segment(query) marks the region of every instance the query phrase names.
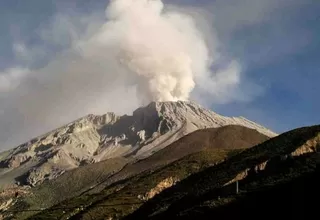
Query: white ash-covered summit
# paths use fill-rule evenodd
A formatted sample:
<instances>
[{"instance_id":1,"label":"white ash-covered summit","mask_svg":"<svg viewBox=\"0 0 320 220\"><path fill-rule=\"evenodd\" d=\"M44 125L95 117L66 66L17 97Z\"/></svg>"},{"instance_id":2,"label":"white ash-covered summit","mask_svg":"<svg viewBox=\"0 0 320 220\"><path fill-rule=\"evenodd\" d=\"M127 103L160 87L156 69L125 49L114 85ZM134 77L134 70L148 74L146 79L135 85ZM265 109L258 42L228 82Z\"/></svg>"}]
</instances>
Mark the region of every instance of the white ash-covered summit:
<instances>
[{"instance_id":1,"label":"white ash-covered summit","mask_svg":"<svg viewBox=\"0 0 320 220\"><path fill-rule=\"evenodd\" d=\"M179 102L152 102L148 106L140 108L134 111L132 115L117 116L113 113L108 113L102 116L90 115L86 116L55 130L36 138L9 151L0 154L0 185L11 183L17 181L21 184L36 185L47 179L51 179L55 178L68 170L73 169L88 163L93 163L110 158L122 156L139 159L146 157L163 148L187 134L199 129L215 127L219 127L227 125L239 125L255 129L261 133L271 137L275 136L276 134L260 125L241 117L225 117L208 110L194 103L178 101Z\"/></svg>"},{"instance_id":2,"label":"white ash-covered summit","mask_svg":"<svg viewBox=\"0 0 320 220\"><path fill-rule=\"evenodd\" d=\"M148 106L138 109L133 113L133 117L142 121L136 121L135 128L141 128L136 130L145 134L148 141L143 142L143 145L136 146L136 154L141 156L145 154L145 156L166 146L185 135L199 129L219 127L229 125L239 125L255 129L261 133L271 137L275 136L275 133L260 125L242 117L225 117L206 109L195 103L183 101L176 102L151 102Z\"/></svg>"}]
</instances>

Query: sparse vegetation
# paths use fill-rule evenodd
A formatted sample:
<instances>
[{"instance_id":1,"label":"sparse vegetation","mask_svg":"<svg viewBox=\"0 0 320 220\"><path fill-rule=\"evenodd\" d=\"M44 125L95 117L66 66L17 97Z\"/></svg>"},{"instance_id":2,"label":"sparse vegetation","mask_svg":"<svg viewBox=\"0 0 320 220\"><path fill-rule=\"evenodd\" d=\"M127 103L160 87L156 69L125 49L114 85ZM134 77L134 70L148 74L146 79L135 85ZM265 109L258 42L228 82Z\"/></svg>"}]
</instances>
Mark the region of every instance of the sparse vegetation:
<instances>
[{"instance_id":1,"label":"sparse vegetation","mask_svg":"<svg viewBox=\"0 0 320 220\"><path fill-rule=\"evenodd\" d=\"M230 138L232 143L240 143L236 148L225 144L220 137L228 137L227 133L205 130L194 133L196 138L192 140L192 135L188 135L177 142L146 159L127 166L109 179L117 180L105 185L103 189L98 191L90 191L69 198L43 211L33 215L31 219L123 219L162 219L193 218L197 216L234 216L237 211L244 213L241 209L245 209L245 204L256 208L254 200L266 205L265 199L271 203L279 204L271 199L278 196L284 204L287 196L293 193L288 187L294 187L297 192L303 187L302 178L309 180L317 170L317 164L319 160L318 150L320 141L320 126L314 126L297 129L261 143L254 147L247 149L248 142ZM179 181L170 187L161 189L155 196L149 199L143 199L146 194L157 187L159 183L169 178ZM235 187L236 182L240 188L240 192L236 194ZM211 143L222 143L221 148L216 145L210 147ZM177 161L176 156L180 153L185 156ZM239 145L247 147L237 149ZM243 135L241 140L247 139ZM85 181L81 184L88 185ZM278 210L274 205L274 210Z\"/></svg>"},{"instance_id":2,"label":"sparse vegetation","mask_svg":"<svg viewBox=\"0 0 320 220\"><path fill-rule=\"evenodd\" d=\"M112 175L112 172L119 170L127 163L127 160L123 158L115 158L98 163L94 164L87 165L86 167L81 167L78 169L72 170L64 174L60 177L51 181L47 181L42 184L41 185L31 189L31 194L27 196L20 199L11 209L11 211L18 210L32 209L33 210L39 210L47 208L62 201L79 195ZM17 215L18 218L24 218L29 216L38 212L39 211L32 212L28 211L26 212L18 212Z\"/></svg>"},{"instance_id":3,"label":"sparse vegetation","mask_svg":"<svg viewBox=\"0 0 320 220\"><path fill-rule=\"evenodd\" d=\"M208 129L197 131L182 138L164 149L145 159L126 166L118 173L109 178L106 182L92 189L89 193L67 200L44 211L33 217L41 218L45 216L52 216L52 218L58 218L66 219L72 216L75 219L81 218L86 219L94 216L95 219L104 218L108 216L119 218L129 214L141 206L145 202L138 198L153 188L160 182L169 177L173 177L181 180L199 171L223 161L227 157L232 156L242 151L246 148L250 147L269 139L269 138L252 129L239 126L226 126L220 128ZM184 156L184 159L178 159Z\"/></svg>"},{"instance_id":4,"label":"sparse vegetation","mask_svg":"<svg viewBox=\"0 0 320 220\"><path fill-rule=\"evenodd\" d=\"M132 219L139 219L152 218L156 219L173 218L184 216L195 216L197 211L215 213L215 208L227 205L233 201L237 201L241 199L267 188L271 190L275 187L285 184L290 184L298 178L309 174L315 172L316 168L316 164L319 159L317 151L320 141L319 137L320 131L320 126L313 126L299 129L286 133L263 143L255 147L244 151L232 157L219 165L211 167L195 174L166 190L146 203L132 215L127 218ZM224 185L234 179L238 180L242 191L241 195L235 195L235 186L231 184ZM290 156L292 152L304 147L307 144L314 152L300 152L300 155ZM255 167L265 161L268 163L263 170L255 170ZM206 206L206 209L199 208L199 210L194 207ZM204 204L211 204L209 207ZM216 206L213 204L220 204Z\"/></svg>"},{"instance_id":5,"label":"sparse vegetation","mask_svg":"<svg viewBox=\"0 0 320 220\"><path fill-rule=\"evenodd\" d=\"M137 197L143 195L157 185L159 182L168 177L174 177L181 180L193 173L197 172L226 158L232 151L234 153L242 150L209 150L190 155L178 161L168 165L160 169L148 171L126 180L119 183L114 184L107 188L97 195L93 195L80 197L66 201L62 204L51 208L33 217L36 218L43 218L40 216L47 216L58 217L64 219L73 215L73 219L89 219L93 217L96 219L102 219L109 216L113 216L115 218L119 218L131 213L142 205L143 201ZM85 207L81 210L76 208L68 212L62 213L59 208L64 207L64 210L69 210L73 207ZM78 211L77 215L74 214ZM69 204L66 207L65 204Z\"/></svg>"}]
</instances>

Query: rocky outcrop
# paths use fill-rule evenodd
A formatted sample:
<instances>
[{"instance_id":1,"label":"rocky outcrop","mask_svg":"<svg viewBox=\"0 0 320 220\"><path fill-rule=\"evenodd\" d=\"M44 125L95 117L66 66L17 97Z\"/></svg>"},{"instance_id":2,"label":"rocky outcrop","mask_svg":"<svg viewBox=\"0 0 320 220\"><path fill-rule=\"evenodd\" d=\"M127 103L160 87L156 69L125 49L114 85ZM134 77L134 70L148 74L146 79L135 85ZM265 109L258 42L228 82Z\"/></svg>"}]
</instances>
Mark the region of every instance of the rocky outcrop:
<instances>
[{"instance_id":1,"label":"rocky outcrop","mask_svg":"<svg viewBox=\"0 0 320 220\"><path fill-rule=\"evenodd\" d=\"M6 161L5 163L8 168L14 168L18 167L22 164L28 161L31 157L30 155L24 154L19 154L15 155Z\"/></svg>"},{"instance_id":2,"label":"rocky outcrop","mask_svg":"<svg viewBox=\"0 0 320 220\"><path fill-rule=\"evenodd\" d=\"M250 170L250 168L248 168L243 171L237 174L234 178L223 185L224 186L226 186L241 180L247 177Z\"/></svg>"},{"instance_id":3,"label":"rocky outcrop","mask_svg":"<svg viewBox=\"0 0 320 220\"><path fill-rule=\"evenodd\" d=\"M7 210L12 206L15 204L17 198L27 195L30 193L30 187L24 186L11 186L0 192L0 213Z\"/></svg>"},{"instance_id":4,"label":"rocky outcrop","mask_svg":"<svg viewBox=\"0 0 320 220\"><path fill-rule=\"evenodd\" d=\"M293 152L289 155L292 156L299 156L308 153L318 152L319 151L320 143L320 132L317 136L309 140L304 144L298 148Z\"/></svg>"},{"instance_id":5,"label":"rocky outcrop","mask_svg":"<svg viewBox=\"0 0 320 220\"><path fill-rule=\"evenodd\" d=\"M144 201L146 201L152 198L156 195L163 191L164 190L170 187L171 187L176 184L179 180L178 178L172 177L168 177L157 184L157 186L153 188L148 192L144 195L139 195L138 198Z\"/></svg>"},{"instance_id":6,"label":"rocky outcrop","mask_svg":"<svg viewBox=\"0 0 320 220\"><path fill-rule=\"evenodd\" d=\"M42 183L43 181L48 180L54 179L59 176L63 174L66 171L63 169L52 166L46 166L48 167L39 166L41 167L34 168L31 170L29 172L26 179L26 183L31 186L35 186Z\"/></svg>"},{"instance_id":7,"label":"rocky outcrop","mask_svg":"<svg viewBox=\"0 0 320 220\"><path fill-rule=\"evenodd\" d=\"M279 163L279 157L281 161L284 161L290 158L295 157L301 156L305 154L314 153L319 151L320 143L320 133L313 138L308 140L303 144L295 149L295 150L288 154L278 155L253 167L249 168L247 168L243 171L239 173L231 180L227 182L224 186L229 185L237 181L239 181L246 178L250 173L258 173L264 171L269 163L273 163L275 164Z\"/></svg>"},{"instance_id":8,"label":"rocky outcrop","mask_svg":"<svg viewBox=\"0 0 320 220\"><path fill-rule=\"evenodd\" d=\"M264 161L266 162L262 162L262 163L255 166L254 169L255 173L258 173L264 170L265 170L265 169L267 165L268 161Z\"/></svg>"}]
</instances>

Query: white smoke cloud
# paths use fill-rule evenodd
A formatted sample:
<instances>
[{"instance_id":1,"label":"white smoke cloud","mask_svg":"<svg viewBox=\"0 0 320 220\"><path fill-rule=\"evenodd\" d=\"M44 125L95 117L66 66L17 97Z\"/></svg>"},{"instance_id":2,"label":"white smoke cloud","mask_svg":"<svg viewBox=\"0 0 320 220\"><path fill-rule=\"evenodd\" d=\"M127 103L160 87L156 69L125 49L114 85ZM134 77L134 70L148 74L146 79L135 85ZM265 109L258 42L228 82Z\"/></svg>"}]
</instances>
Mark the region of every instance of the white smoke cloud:
<instances>
[{"instance_id":1,"label":"white smoke cloud","mask_svg":"<svg viewBox=\"0 0 320 220\"><path fill-rule=\"evenodd\" d=\"M85 59L102 60L99 62L106 62L103 60L110 60L110 51L112 51L112 58L126 68L127 79L131 78L136 86L138 98L144 104L153 101L165 101L188 100L196 85L196 92L210 95L214 102L228 102L238 98L234 90L240 82L240 66L234 59L225 68L213 73L210 69L220 56L218 50L218 43L214 31L201 30L196 27L201 22L209 22L200 15L186 9L182 10L175 7L165 10L162 2L158 0L113 0L106 10L107 22L88 40L77 45ZM205 40L211 37L211 44ZM207 27L211 26L207 23Z\"/></svg>"},{"instance_id":2,"label":"white smoke cloud","mask_svg":"<svg viewBox=\"0 0 320 220\"><path fill-rule=\"evenodd\" d=\"M72 120L90 113L102 114L108 111L114 111L119 114L129 113L136 108L151 101L171 101L192 99L202 104L223 103L234 101L248 101L252 96L242 92L240 87L241 79L240 75L241 67L237 61L228 57L229 62L214 70L211 69L219 64L222 56L219 52L219 43L211 23L204 10L199 9L193 10L176 6L166 6L159 0L112 0L106 10L106 17L103 21L92 15L88 16L70 17L66 15L58 15L48 27L40 31L40 36L50 44L69 45L70 47L53 57L48 64L41 68L24 71L11 70L6 74L0 76L0 131L0 144L6 148L31 138ZM15 47L16 51L26 54L29 47Z\"/></svg>"},{"instance_id":3,"label":"white smoke cloud","mask_svg":"<svg viewBox=\"0 0 320 220\"><path fill-rule=\"evenodd\" d=\"M113 55L121 64L127 68L128 74L132 74L137 84L138 97L145 102L156 101L166 101L187 100L195 85L194 78L196 74L202 75L204 73L196 73L197 64L201 66L206 65L206 59L200 61L200 57L207 57L207 49L205 44L191 17L184 14L173 12L163 12L163 5L161 1L149 1L143 0L137 1L129 0L117 0L111 2L106 11L108 20L94 36L89 41L84 43L81 47L84 56L96 59L97 51L102 50L98 55L100 60L106 51L112 51ZM199 57L195 61L194 57Z\"/></svg>"}]
</instances>

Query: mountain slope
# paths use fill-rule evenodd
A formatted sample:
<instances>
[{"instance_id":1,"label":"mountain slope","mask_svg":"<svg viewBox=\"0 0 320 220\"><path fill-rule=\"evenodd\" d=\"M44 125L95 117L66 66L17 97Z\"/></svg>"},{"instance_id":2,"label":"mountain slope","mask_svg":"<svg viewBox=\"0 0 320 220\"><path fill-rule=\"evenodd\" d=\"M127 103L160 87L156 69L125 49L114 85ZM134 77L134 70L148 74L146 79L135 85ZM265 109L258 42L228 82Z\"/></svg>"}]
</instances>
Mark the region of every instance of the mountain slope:
<instances>
[{"instance_id":1,"label":"mountain slope","mask_svg":"<svg viewBox=\"0 0 320 220\"><path fill-rule=\"evenodd\" d=\"M236 125L231 125L218 128L202 129L187 135L165 148L142 160L132 163L125 167L118 173L107 180L105 184L109 184L142 172L150 169L154 169L168 164L190 154L206 150L215 149L239 149L248 148L267 140L270 138L255 130Z\"/></svg>"},{"instance_id":2,"label":"mountain slope","mask_svg":"<svg viewBox=\"0 0 320 220\"><path fill-rule=\"evenodd\" d=\"M222 163L195 174L180 182L164 191L140 207L141 208L131 215L126 219L160 219L192 218L199 215L212 217L224 213L228 216L233 216L236 214L231 212L238 210L246 204L254 204L253 198L257 197L261 201L269 192L274 195L282 189L291 184L299 184L299 178L308 178L309 173L312 177L316 171L319 160L320 132L320 126L312 126L298 129L285 133L269 140L257 146L244 151L230 158ZM236 184L237 180L242 193L236 194ZM274 210L268 210L268 212L277 215ZM291 193L287 189L284 193ZM251 208L258 207L259 203ZM315 197L309 194L309 198ZM290 202L290 198L284 201Z\"/></svg>"},{"instance_id":3,"label":"mountain slope","mask_svg":"<svg viewBox=\"0 0 320 220\"><path fill-rule=\"evenodd\" d=\"M252 129L235 125L231 125L223 127L199 130L189 134L149 157L135 162L130 162L118 172L110 176L104 174L104 178L99 178L100 182L95 179L100 175L103 164L108 165L107 161L85 166L65 173L60 177L55 180L47 181L40 185L31 189L32 195L20 199L20 202L15 205L11 210L32 209L48 208L46 207L56 204L60 202L64 199L68 199L45 212L45 216L51 215L54 216L63 215L61 207L69 209L71 207L88 207L88 213L95 212L95 206L90 206L90 204L100 204L113 203L116 201L121 201L123 195L126 194L127 202L135 202L139 195L143 195L156 186L160 182L171 177L181 179L210 165L224 159L231 154L253 146L269 139L268 137ZM89 185L86 176L83 181L81 178L73 179L74 173L86 173L87 166L93 179ZM78 189L82 183L82 188L77 195L73 183L70 179L75 180ZM111 207L112 214L114 209L119 210L122 216L127 212L122 212L122 206ZM106 208L102 211L98 211L102 215L106 215L111 211ZM99 165L100 171L93 169ZM70 214L71 211L64 214ZM60 185L65 188L61 189ZM27 212L28 215L33 213Z\"/></svg>"},{"instance_id":4,"label":"mountain slope","mask_svg":"<svg viewBox=\"0 0 320 220\"><path fill-rule=\"evenodd\" d=\"M192 219L196 218L203 219L214 219L212 218L229 219L237 218L244 219L257 219L257 212L262 216L258 219L271 219L277 216L282 218L299 219L311 219L318 214L315 208L314 200L318 197L314 196L319 190L318 180L320 172L318 167L316 170L305 173L298 177L293 177L290 181L286 181L270 186L261 186L258 190L242 192L235 196L222 197L218 200L221 204L217 206L217 199L211 199L197 205L188 210L184 210L179 213L179 217L174 213L175 219ZM173 215L166 213L164 216L168 217Z\"/></svg>"},{"instance_id":5,"label":"mountain slope","mask_svg":"<svg viewBox=\"0 0 320 220\"><path fill-rule=\"evenodd\" d=\"M78 167L87 164L95 163L107 159L123 156L138 159L143 159L162 149L187 134L199 129L219 127L232 124L239 125L254 129L270 137L277 135L269 130L261 126L242 117L236 118L225 117L217 114L191 102L153 102L147 106L134 111L132 116L117 116L113 113L108 113L101 116L89 115L64 126L21 145L14 149L1 154L0 167L0 186L17 183L19 184L35 186L40 184L45 180L49 180L54 179L67 171Z\"/></svg>"}]
</instances>

